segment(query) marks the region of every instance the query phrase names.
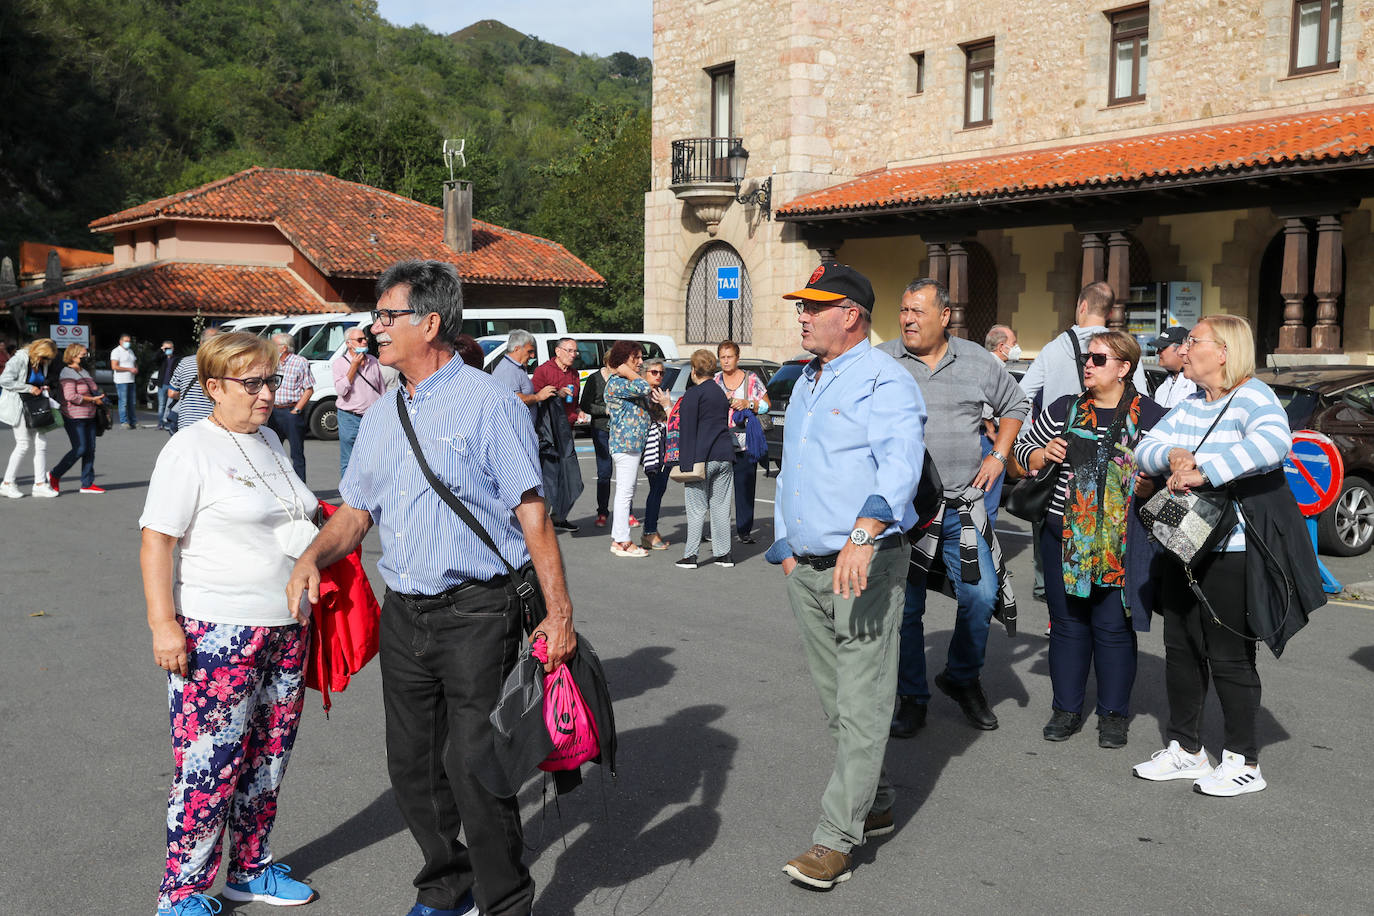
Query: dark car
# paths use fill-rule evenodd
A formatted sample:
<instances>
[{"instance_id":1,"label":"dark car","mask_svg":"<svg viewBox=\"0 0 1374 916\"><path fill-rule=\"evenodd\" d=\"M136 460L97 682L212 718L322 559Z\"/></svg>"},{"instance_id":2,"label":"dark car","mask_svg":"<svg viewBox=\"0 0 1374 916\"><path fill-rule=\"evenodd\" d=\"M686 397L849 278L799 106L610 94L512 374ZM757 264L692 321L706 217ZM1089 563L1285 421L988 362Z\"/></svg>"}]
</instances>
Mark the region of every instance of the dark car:
<instances>
[{"instance_id":1,"label":"dark car","mask_svg":"<svg viewBox=\"0 0 1374 916\"><path fill-rule=\"evenodd\" d=\"M666 359L664 368L665 372L662 384L669 392L672 403L676 402L691 385L691 360L687 358ZM777 362L751 358L744 358L739 361L739 367L744 370L755 372L766 385L779 367ZM771 407L770 412L777 408Z\"/></svg>"},{"instance_id":2,"label":"dark car","mask_svg":"<svg viewBox=\"0 0 1374 916\"><path fill-rule=\"evenodd\" d=\"M769 416L772 421L771 427L764 432L768 443L769 458L770 462L780 467L782 451L786 410L793 388L810 359L794 359L783 363L772 375L766 384L770 403Z\"/></svg>"},{"instance_id":3,"label":"dark car","mask_svg":"<svg viewBox=\"0 0 1374 916\"><path fill-rule=\"evenodd\" d=\"M1255 376L1271 387L1283 405L1293 430L1311 429L1330 437L1341 455L1346 477L1335 504L1317 518L1319 549L1336 556L1354 556L1366 553L1374 542L1374 367L1348 366L1301 366L1259 370Z\"/></svg>"}]
</instances>

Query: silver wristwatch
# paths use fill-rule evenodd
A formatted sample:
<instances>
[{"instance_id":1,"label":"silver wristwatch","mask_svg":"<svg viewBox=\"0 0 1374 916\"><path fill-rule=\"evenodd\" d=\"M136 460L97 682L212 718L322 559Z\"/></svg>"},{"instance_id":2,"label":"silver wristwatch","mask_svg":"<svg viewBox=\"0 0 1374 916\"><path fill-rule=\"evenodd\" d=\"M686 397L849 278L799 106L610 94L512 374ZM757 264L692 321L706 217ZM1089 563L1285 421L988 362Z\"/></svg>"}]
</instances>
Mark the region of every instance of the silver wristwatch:
<instances>
[{"instance_id":1,"label":"silver wristwatch","mask_svg":"<svg viewBox=\"0 0 1374 916\"><path fill-rule=\"evenodd\" d=\"M863 528L855 528L849 536L850 542L859 547L871 545L875 542L875 537Z\"/></svg>"}]
</instances>

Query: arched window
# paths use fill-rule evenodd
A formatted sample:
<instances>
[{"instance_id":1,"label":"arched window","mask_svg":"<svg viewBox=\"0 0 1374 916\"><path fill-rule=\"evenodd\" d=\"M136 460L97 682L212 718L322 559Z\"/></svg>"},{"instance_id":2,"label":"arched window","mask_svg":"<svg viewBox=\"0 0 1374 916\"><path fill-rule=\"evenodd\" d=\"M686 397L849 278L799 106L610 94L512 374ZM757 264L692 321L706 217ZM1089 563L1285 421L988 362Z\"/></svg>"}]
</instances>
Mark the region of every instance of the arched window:
<instances>
[{"instance_id":1,"label":"arched window","mask_svg":"<svg viewBox=\"0 0 1374 916\"><path fill-rule=\"evenodd\" d=\"M727 243L717 241L707 245L702 249L688 284L686 302L686 341L691 344L713 344L728 338L743 344L752 343L752 289L747 269L735 249ZM723 290L720 282L722 275L718 268L726 268L725 278L728 282L732 267L737 272L738 280L737 288L727 282ZM738 294L736 299L721 298L721 292Z\"/></svg>"}]
</instances>

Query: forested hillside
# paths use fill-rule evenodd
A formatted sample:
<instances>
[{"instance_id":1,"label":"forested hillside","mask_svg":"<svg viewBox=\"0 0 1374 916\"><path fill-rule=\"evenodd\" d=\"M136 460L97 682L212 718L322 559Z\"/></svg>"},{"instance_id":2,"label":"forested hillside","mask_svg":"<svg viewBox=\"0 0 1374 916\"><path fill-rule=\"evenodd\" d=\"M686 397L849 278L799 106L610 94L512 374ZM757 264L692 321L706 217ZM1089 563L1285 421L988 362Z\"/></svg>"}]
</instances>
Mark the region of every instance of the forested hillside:
<instances>
[{"instance_id":1,"label":"forested hillside","mask_svg":"<svg viewBox=\"0 0 1374 916\"><path fill-rule=\"evenodd\" d=\"M609 279L608 292L582 291L565 303L575 324L611 328L637 326L642 307L642 195L648 188L650 62L630 55L581 56L487 20L448 37L417 27L399 28L379 18L374 0L10 0L0 4L0 244L31 240L88 247L109 245L86 230L88 220L139 202L210 181L254 164L313 169L389 189L437 206L447 171L439 155L443 138L465 138L467 166L458 176L475 181L475 215L484 220L557 238Z\"/></svg>"}]
</instances>

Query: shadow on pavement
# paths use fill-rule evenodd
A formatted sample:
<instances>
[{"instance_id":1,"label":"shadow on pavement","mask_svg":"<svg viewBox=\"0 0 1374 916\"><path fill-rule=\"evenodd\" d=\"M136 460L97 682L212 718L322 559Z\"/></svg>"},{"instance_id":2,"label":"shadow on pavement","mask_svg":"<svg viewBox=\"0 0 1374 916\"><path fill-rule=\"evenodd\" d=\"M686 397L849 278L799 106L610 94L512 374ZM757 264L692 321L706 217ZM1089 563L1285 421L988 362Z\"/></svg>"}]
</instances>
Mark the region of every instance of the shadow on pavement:
<instances>
[{"instance_id":1,"label":"shadow on pavement","mask_svg":"<svg viewBox=\"0 0 1374 916\"><path fill-rule=\"evenodd\" d=\"M1372 672L1374 672L1374 646L1366 646L1354 651L1350 656L1351 660L1356 662Z\"/></svg>"},{"instance_id":2,"label":"shadow on pavement","mask_svg":"<svg viewBox=\"0 0 1374 916\"><path fill-rule=\"evenodd\" d=\"M664 659L675 650L665 646L644 646L627 655L617 658L603 660L603 666L613 702L618 703L667 685L676 671L676 667Z\"/></svg>"},{"instance_id":3,"label":"shadow on pavement","mask_svg":"<svg viewBox=\"0 0 1374 916\"><path fill-rule=\"evenodd\" d=\"M286 864L291 865L293 876L306 880L326 866L383 840L406 829L392 790L387 789L368 805L326 834L306 844L285 857Z\"/></svg>"},{"instance_id":4,"label":"shadow on pavement","mask_svg":"<svg viewBox=\"0 0 1374 916\"><path fill-rule=\"evenodd\" d=\"M590 779L582 792L561 801L559 813L546 822L552 831L540 837L538 827L527 828L526 840L534 856L559 850L552 876L542 888L534 909L543 916L574 913L584 899L594 896L597 904L620 912L624 895L634 894L633 912L648 911L684 865L689 865L713 846L721 825L719 807L738 745L736 738L710 724L727 712L723 705L703 704L676 711L661 724L619 733L621 775L608 794L605 783ZM587 828L572 844L563 844L584 822Z\"/></svg>"}]
</instances>

